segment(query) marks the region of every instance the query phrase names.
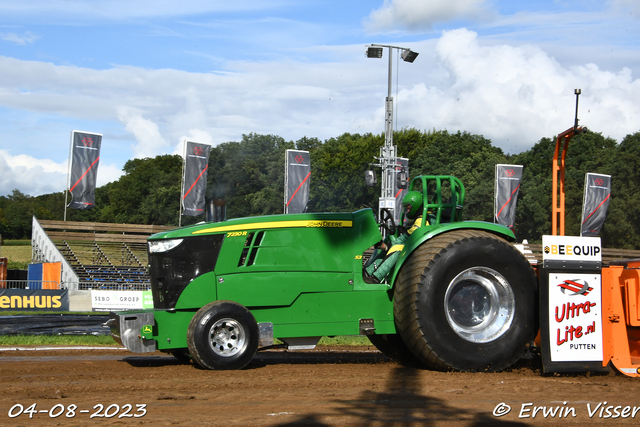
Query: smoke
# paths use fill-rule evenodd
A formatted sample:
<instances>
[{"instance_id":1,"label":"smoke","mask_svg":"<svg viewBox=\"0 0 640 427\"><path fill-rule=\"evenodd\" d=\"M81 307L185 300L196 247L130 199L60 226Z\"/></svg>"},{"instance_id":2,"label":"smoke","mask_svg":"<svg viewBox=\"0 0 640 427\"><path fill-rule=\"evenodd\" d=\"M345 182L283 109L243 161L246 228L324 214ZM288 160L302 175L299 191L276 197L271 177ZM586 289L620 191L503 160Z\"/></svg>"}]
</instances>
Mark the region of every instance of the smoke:
<instances>
[{"instance_id":1,"label":"smoke","mask_svg":"<svg viewBox=\"0 0 640 427\"><path fill-rule=\"evenodd\" d=\"M125 107L121 107L118 112L118 118L125 126L126 130L132 133L136 140L136 144L132 148L133 156L136 158L154 157L160 152L164 151L170 144L162 136L158 125L152 121L144 118L138 113L132 111Z\"/></svg>"}]
</instances>

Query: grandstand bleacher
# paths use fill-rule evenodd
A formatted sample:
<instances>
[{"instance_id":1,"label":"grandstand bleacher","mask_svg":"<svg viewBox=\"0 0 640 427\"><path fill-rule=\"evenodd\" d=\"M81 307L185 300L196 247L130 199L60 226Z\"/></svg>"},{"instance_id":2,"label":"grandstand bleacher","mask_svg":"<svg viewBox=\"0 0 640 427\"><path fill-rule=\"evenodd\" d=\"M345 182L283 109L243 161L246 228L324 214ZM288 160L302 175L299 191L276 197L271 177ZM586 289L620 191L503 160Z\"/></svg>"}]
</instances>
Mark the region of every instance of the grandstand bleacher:
<instances>
[{"instance_id":1,"label":"grandstand bleacher","mask_svg":"<svg viewBox=\"0 0 640 427\"><path fill-rule=\"evenodd\" d=\"M147 225L39 220L39 224L58 252L72 269L77 277L77 286L72 286L77 290L147 290L151 286L147 270L148 261L146 239L152 234L174 228L165 226ZM41 239L34 238L34 254L41 253L38 258L44 261L48 261L47 251L36 247Z\"/></svg>"}]
</instances>

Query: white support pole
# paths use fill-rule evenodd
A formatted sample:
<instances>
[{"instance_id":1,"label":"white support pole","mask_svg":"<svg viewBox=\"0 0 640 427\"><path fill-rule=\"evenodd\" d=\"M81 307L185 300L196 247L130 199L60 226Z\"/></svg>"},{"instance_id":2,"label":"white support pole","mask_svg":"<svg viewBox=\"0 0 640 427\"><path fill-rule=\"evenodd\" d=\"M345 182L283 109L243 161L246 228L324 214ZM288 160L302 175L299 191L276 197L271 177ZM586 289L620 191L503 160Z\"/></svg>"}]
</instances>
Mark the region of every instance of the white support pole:
<instances>
[{"instance_id":1,"label":"white support pole","mask_svg":"<svg viewBox=\"0 0 640 427\"><path fill-rule=\"evenodd\" d=\"M179 227L181 227L181 220L183 209L183 199L185 179L186 155L187 140L185 139L183 142L182 171L181 189L179 199Z\"/></svg>"},{"instance_id":2,"label":"white support pole","mask_svg":"<svg viewBox=\"0 0 640 427\"><path fill-rule=\"evenodd\" d=\"M70 138L69 151L67 176L66 180L65 189L65 198L64 211L63 220L66 221L67 203L67 198L69 191L70 170L71 168L71 159L72 153L73 137L74 131L72 131L71 134Z\"/></svg>"}]
</instances>

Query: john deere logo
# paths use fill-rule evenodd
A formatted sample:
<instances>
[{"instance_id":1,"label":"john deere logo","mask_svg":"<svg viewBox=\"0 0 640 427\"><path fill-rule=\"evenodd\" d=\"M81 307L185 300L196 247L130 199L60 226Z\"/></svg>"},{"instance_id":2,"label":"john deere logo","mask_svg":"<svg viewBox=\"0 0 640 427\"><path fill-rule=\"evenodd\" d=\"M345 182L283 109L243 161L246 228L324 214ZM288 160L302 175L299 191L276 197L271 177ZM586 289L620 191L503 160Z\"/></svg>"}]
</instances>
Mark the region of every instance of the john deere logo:
<instances>
[{"instance_id":1,"label":"john deere logo","mask_svg":"<svg viewBox=\"0 0 640 427\"><path fill-rule=\"evenodd\" d=\"M145 325L144 327L143 325L142 332L144 334L151 334L152 332L152 326L150 325Z\"/></svg>"}]
</instances>

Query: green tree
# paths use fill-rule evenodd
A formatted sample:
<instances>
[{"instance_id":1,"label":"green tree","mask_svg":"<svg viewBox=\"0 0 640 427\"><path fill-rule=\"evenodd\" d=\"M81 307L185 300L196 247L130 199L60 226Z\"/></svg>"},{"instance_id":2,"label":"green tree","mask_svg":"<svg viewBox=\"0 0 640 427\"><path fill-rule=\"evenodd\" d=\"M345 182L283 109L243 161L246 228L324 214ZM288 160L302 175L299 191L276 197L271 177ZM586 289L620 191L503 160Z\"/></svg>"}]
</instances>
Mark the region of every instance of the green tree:
<instances>
[{"instance_id":1,"label":"green tree","mask_svg":"<svg viewBox=\"0 0 640 427\"><path fill-rule=\"evenodd\" d=\"M326 141L320 148L310 153L312 173L311 177L310 200L308 208L309 212L339 212L352 211L377 206L377 194L380 189L368 188L364 181L364 171L368 168L370 163L376 162L373 156L378 154L379 148L383 142L383 137L370 134L361 135L345 133L337 138L332 138Z\"/></svg>"},{"instance_id":2,"label":"green tree","mask_svg":"<svg viewBox=\"0 0 640 427\"><path fill-rule=\"evenodd\" d=\"M612 176L612 192L607 216L602 234L604 246L619 248L636 249L640 247L640 216L639 212L640 200L640 131L626 136L609 158L609 166L603 169Z\"/></svg>"},{"instance_id":3,"label":"green tree","mask_svg":"<svg viewBox=\"0 0 640 427\"><path fill-rule=\"evenodd\" d=\"M283 138L272 135L260 135L252 133L243 137L241 143L233 142L225 143L213 148L210 155L207 196L207 200L222 199L226 201L227 214L228 218L260 215L278 214L283 212L284 172L285 150L295 148L294 142L287 142Z\"/></svg>"},{"instance_id":4,"label":"green tree","mask_svg":"<svg viewBox=\"0 0 640 427\"><path fill-rule=\"evenodd\" d=\"M466 194L463 215L464 219L493 221L495 164L506 163L506 157L501 149L492 146L491 141L480 135L473 135L466 132L459 132L452 134L446 131L424 134L425 143L410 161L411 175L452 175L460 179L465 187Z\"/></svg>"},{"instance_id":5,"label":"green tree","mask_svg":"<svg viewBox=\"0 0 640 427\"><path fill-rule=\"evenodd\" d=\"M33 205L31 196L21 193L18 189L14 189L8 198L7 196L8 202L4 210L4 217L8 223L11 231L8 237L14 239L30 238L30 232L32 223Z\"/></svg>"},{"instance_id":6,"label":"green tree","mask_svg":"<svg viewBox=\"0 0 640 427\"><path fill-rule=\"evenodd\" d=\"M155 158L135 159L128 161L123 168L124 174L120 179L105 186L104 191L96 195L96 220L102 222L145 224L174 225L178 223L181 177L182 171L182 157L178 155L163 155ZM190 222L186 219L185 224Z\"/></svg>"},{"instance_id":7,"label":"green tree","mask_svg":"<svg viewBox=\"0 0 640 427\"><path fill-rule=\"evenodd\" d=\"M272 135L244 134L240 142L227 142L211 148L206 200L225 199L229 218L283 213L285 150L293 148L310 151L312 169L309 212L350 211L377 206L379 187L366 188L363 172L374 163L385 140L382 134L344 134L324 141L306 136L294 142ZM427 131L407 128L394 133L394 142L398 147L398 156L409 158L411 178L420 174L457 176L463 183L467 191L464 219L493 220L495 165L499 163L515 163L525 166L519 194L515 230L518 238L540 241L542 235L551 233L551 175L555 139L543 138L529 150L515 155L506 155L483 136L465 132ZM572 138L566 157L566 233L579 235L585 172L592 172L612 175L612 194L607 217L601 236L606 247L636 248L640 246L640 220L637 207L640 203L640 132L626 136L620 144L592 131ZM152 158L130 160L123 166L124 175L118 180L96 189L96 206L88 211L67 210L67 220L149 224L177 225L183 160L180 156L165 155ZM30 238L32 216L42 219L62 219L64 214L64 192L31 197L16 189L9 196L0 196L0 232L6 239ZM202 217L183 217L181 222L185 225L200 221Z\"/></svg>"},{"instance_id":8,"label":"green tree","mask_svg":"<svg viewBox=\"0 0 640 427\"><path fill-rule=\"evenodd\" d=\"M543 138L533 148L514 157L515 162L524 165L524 170L517 211L516 231L518 235L533 241L540 241L543 234L551 234L552 202L552 165L556 139ZM580 235L585 176L587 172L610 174L615 161L617 148L615 140L603 137L600 133L591 132L573 137L568 145L565 157L565 235Z\"/></svg>"}]
</instances>

